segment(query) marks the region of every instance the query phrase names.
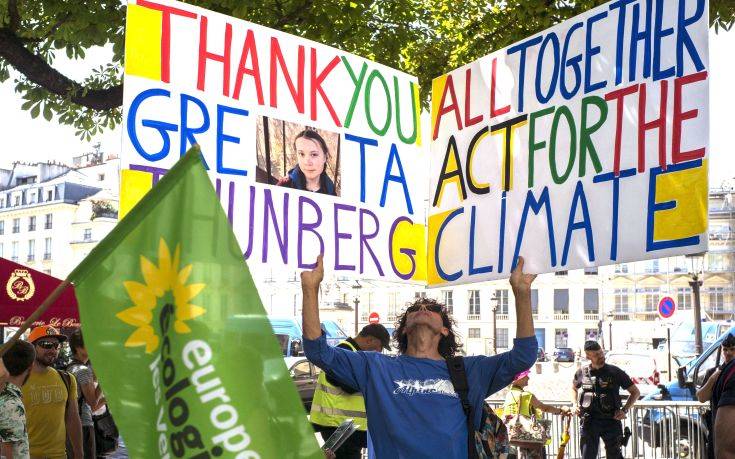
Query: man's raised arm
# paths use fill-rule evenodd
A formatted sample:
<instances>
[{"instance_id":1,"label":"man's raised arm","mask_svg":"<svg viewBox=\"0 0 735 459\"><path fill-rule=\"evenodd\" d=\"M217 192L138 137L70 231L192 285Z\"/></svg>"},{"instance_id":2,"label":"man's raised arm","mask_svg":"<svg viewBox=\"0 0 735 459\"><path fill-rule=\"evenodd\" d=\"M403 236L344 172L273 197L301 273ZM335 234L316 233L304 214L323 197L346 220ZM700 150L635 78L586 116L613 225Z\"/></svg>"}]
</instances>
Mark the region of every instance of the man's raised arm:
<instances>
[{"instance_id":1,"label":"man's raised arm","mask_svg":"<svg viewBox=\"0 0 735 459\"><path fill-rule=\"evenodd\" d=\"M303 298L302 315L302 321L304 338L311 340L317 339L322 335L319 314L318 301L319 287L324 275L323 262L323 255L318 255L315 269L310 271L305 271L301 273L301 281Z\"/></svg>"},{"instance_id":2,"label":"man's raised arm","mask_svg":"<svg viewBox=\"0 0 735 459\"><path fill-rule=\"evenodd\" d=\"M510 278L510 282L515 298L517 325L516 338L524 338L534 336L534 330L531 306L531 285L536 276L535 274L527 274L523 272L524 262L524 257L519 257L516 267L513 271Z\"/></svg>"}]
</instances>

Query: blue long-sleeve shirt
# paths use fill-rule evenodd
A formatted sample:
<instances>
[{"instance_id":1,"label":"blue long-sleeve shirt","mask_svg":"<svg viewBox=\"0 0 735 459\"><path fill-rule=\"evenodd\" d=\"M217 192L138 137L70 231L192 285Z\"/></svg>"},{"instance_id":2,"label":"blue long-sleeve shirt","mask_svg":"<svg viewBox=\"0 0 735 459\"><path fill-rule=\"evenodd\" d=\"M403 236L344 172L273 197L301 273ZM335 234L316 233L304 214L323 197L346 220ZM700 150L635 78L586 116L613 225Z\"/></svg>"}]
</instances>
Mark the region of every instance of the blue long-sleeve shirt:
<instances>
[{"instance_id":1,"label":"blue long-sleeve shirt","mask_svg":"<svg viewBox=\"0 0 735 459\"><path fill-rule=\"evenodd\" d=\"M350 386L358 388L364 396L371 436L377 457L381 459L402 458L408 459L437 457L467 459L467 430L465 418L458 396L453 388L446 362L403 355L389 356L373 352L353 352L328 346L323 336L315 340L303 339L306 357L316 365ZM516 374L531 367L536 360L537 346L536 337L515 339L513 350L494 356L473 356L464 358L469 387L469 400L473 407L475 430L480 426L483 400L491 394L510 384Z\"/></svg>"}]
</instances>

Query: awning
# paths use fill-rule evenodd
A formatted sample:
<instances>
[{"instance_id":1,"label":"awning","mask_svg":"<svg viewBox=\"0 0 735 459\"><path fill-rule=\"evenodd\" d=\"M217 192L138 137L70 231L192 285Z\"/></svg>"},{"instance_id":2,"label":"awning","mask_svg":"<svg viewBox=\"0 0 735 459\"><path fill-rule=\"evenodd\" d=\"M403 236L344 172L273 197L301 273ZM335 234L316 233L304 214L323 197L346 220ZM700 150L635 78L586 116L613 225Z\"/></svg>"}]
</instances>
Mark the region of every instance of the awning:
<instances>
[{"instance_id":1,"label":"awning","mask_svg":"<svg viewBox=\"0 0 735 459\"><path fill-rule=\"evenodd\" d=\"M31 315L62 281L54 277L27 267L4 258L0 258L0 325L12 326L16 327L21 325L26 318ZM58 328L79 326L79 312L73 286L69 286L64 292L32 326L52 325Z\"/></svg>"}]
</instances>

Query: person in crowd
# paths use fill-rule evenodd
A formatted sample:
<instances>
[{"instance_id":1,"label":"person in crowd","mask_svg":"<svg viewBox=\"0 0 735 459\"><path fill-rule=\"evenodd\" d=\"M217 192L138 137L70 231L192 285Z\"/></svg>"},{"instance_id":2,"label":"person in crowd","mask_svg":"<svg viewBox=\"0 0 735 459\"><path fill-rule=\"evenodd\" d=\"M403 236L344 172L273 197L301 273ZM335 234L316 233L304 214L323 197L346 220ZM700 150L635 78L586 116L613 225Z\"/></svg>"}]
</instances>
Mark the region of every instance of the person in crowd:
<instances>
[{"instance_id":1,"label":"person in crowd","mask_svg":"<svg viewBox=\"0 0 735 459\"><path fill-rule=\"evenodd\" d=\"M285 177L278 181L277 185L295 189L310 191L323 194L336 195L336 189L334 183L327 173L327 163L329 156L329 150L325 141L319 133L311 129L306 129L297 134L294 140L293 146L298 162L288 173Z\"/></svg>"},{"instance_id":2,"label":"person in crowd","mask_svg":"<svg viewBox=\"0 0 735 459\"><path fill-rule=\"evenodd\" d=\"M705 419L708 428L707 449L707 455L708 459L715 459L715 453L714 437L715 431L713 421L713 417L718 408L713 399L714 391L715 386L724 368L732 361L735 356L735 336L729 333L722 342L721 347L721 352L723 360L722 364L709 369L705 374L704 380L705 384L697 390L696 397L699 402L710 402L710 410Z\"/></svg>"},{"instance_id":3,"label":"person in crowd","mask_svg":"<svg viewBox=\"0 0 735 459\"><path fill-rule=\"evenodd\" d=\"M40 457L48 459L66 459L66 440L68 435L70 442L70 448L74 459L83 459L82 431L77 402L77 385L75 377L64 371L58 371L51 366L58 357L60 344L68 338L50 325L35 327L30 333L29 341L35 348L35 359L28 381L22 388L23 402L26 409L27 423L31 458Z\"/></svg>"},{"instance_id":4,"label":"person in crowd","mask_svg":"<svg viewBox=\"0 0 735 459\"><path fill-rule=\"evenodd\" d=\"M367 447L367 422L364 399L357 389L341 383L334 376L322 371L319 376L311 407L310 420L325 441L330 437L341 423L348 419L353 419L358 428L340 447L335 453L337 459L361 459L362 449ZM390 336L386 328L379 324L369 324L363 328L355 338L348 338L336 346L353 352L364 351L380 352L384 349L390 350Z\"/></svg>"},{"instance_id":5,"label":"person in crowd","mask_svg":"<svg viewBox=\"0 0 735 459\"><path fill-rule=\"evenodd\" d=\"M34 346L24 340L17 340L2 357L1 361L6 374L7 382L0 384L2 388L0 392L0 456L10 459L30 459L25 410L22 399L21 389L27 380L35 358Z\"/></svg>"},{"instance_id":6,"label":"person in crowd","mask_svg":"<svg viewBox=\"0 0 735 459\"><path fill-rule=\"evenodd\" d=\"M99 386L95 386L95 380L93 372L89 365L89 356L85 347L82 334L81 329L77 329L69 338L69 344L72 355L72 361L67 367L67 371L72 374L76 378L78 390L77 396L83 436L83 450L85 459L94 459L96 456L95 431L92 412L101 407L101 393Z\"/></svg>"},{"instance_id":7,"label":"person in crowd","mask_svg":"<svg viewBox=\"0 0 735 459\"><path fill-rule=\"evenodd\" d=\"M591 362L576 371L572 388L575 413L581 417L580 445L583 459L594 459L598 457L599 441L604 441L607 459L621 459L623 435L622 421L640 395L640 391L625 371L605 362L605 354L597 341L587 341L584 346L585 356ZM620 395L620 388L626 389L630 395L623 407Z\"/></svg>"},{"instance_id":8,"label":"person in crowd","mask_svg":"<svg viewBox=\"0 0 735 459\"><path fill-rule=\"evenodd\" d=\"M731 359L722 369L718 376L713 388L711 400L712 413L714 429L714 457L718 459L735 459L735 436L733 433L733 425L735 425L735 359Z\"/></svg>"},{"instance_id":9,"label":"person in crowd","mask_svg":"<svg viewBox=\"0 0 735 459\"><path fill-rule=\"evenodd\" d=\"M323 277L323 259L319 256L314 270L302 272L304 350L308 359L343 383L358 389L364 396L369 427L376 457L434 457L466 459L469 455L467 418L451 379L446 359L452 358L458 351L458 342L453 329L454 324L444 306L432 299L419 298L400 316L394 337L398 344L398 357L371 352L355 352L329 346L320 327L318 300L319 287ZM523 259L519 258L510 280L516 300L517 329L513 350L493 356L475 356L463 358L469 390L468 399L473 416L471 423L475 430L479 429L484 399L511 382L514 375L529 368L535 362L537 346L531 312L531 284L536 275L523 273Z\"/></svg>"},{"instance_id":10,"label":"person in crowd","mask_svg":"<svg viewBox=\"0 0 735 459\"><path fill-rule=\"evenodd\" d=\"M537 419L541 419L543 412L567 416L571 415L571 410L567 407L557 407L543 403L531 392L525 389L528 385L530 371L526 370L516 375L506 396L502 410L503 416L512 415L518 415L529 417L535 416ZM530 458L541 458L545 457L545 451L543 445L536 448L523 448L519 457Z\"/></svg>"}]
</instances>

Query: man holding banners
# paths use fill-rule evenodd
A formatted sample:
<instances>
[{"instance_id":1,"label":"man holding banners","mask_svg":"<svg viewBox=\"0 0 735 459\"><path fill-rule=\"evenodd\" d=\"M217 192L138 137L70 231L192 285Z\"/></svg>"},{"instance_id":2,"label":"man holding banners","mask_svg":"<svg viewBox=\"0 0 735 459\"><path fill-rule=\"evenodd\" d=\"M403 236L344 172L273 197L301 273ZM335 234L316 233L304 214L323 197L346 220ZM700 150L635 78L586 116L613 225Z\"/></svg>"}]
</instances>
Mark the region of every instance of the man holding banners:
<instances>
[{"instance_id":1,"label":"man holding banners","mask_svg":"<svg viewBox=\"0 0 735 459\"><path fill-rule=\"evenodd\" d=\"M320 255L314 270L302 272L304 348L307 358L325 371L332 373L336 379L360 390L364 397L371 438L377 457L441 457L463 459L468 457L468 423L479 430L484 399L509 384L517 373L528 369L535 362L537 346L531 312L531 285L536 275L524 274L522 257L510 279L516 299L517 337L512 350L495 356L473 356L464 359L469 390L468 398L471 416L468 422L450 374L448 362L454 358L457 346L450 316L441 304L425 298L418 299L400 318L394 337L399 344L399 357L393 357L371 352L354 352L328 346L320 326L318 302L319 287L323 277L323 261Z\"/></svg>"}]
</instances>

